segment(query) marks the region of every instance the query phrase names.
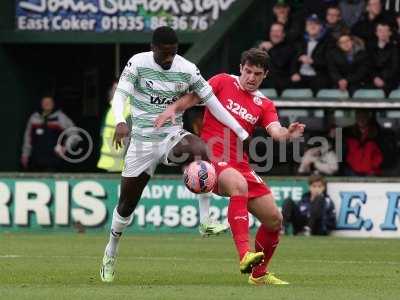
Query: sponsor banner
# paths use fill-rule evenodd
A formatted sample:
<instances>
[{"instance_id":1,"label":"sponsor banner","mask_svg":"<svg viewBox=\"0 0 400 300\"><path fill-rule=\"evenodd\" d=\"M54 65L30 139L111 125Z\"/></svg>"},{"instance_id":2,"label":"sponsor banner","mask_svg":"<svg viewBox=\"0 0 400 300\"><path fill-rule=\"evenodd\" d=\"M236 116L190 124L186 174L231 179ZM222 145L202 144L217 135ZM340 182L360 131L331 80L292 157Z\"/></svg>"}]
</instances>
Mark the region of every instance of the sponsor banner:
<instances>
[{"instance_id":1,"label":"sponsor banner","mask_svg":"<svg viewBox=\"0 0 400 300\"><path fill-rule=\"evenodd\" d=\"M86 31L90 32L131 31L146 32L151 31L160 26L170 25L174 30L196 32L205 31L219 19L222 12L228 10L236 0L16 0L16 30L47 31Z\"/></svg>"},{"instance_id":2,"label":"sponsor banner","mask_svg":"<svg viewBox=\"0 0 400 300\"><path fill-rule=\"evenodd\" d=\"M78 229L83 226L89 231L109 229L112 217L112 213L119 195L119 179L103 179L93 180L71 179L0 179L0 231L69 231ZM144 191L141 200L134 214L134 219L128 230L134 232L196 232L199 220L197 196L186 189L181 180L175 179L152 179ZM307 188L307 182L303 180L292 180L272 180L268 182L279 206L283 199L290 197L298 201ZM211 204L211 216L222 222L226 221L228 199L213 194ZM251 216L251 227L257 225Z\"/></svg>"},{"instance_id":3,"label":"sponsor banner","mask_svg":"<svg viewBox=\"0 0 400 300\"><path fill-rule=\"evenodd\" d=\"M335 203L337 211L337 231L333 234L341 236L374 237L400 237L400 183L360 183L334 182L328 184L328 192Z\"/></svg>"}]
</instances>

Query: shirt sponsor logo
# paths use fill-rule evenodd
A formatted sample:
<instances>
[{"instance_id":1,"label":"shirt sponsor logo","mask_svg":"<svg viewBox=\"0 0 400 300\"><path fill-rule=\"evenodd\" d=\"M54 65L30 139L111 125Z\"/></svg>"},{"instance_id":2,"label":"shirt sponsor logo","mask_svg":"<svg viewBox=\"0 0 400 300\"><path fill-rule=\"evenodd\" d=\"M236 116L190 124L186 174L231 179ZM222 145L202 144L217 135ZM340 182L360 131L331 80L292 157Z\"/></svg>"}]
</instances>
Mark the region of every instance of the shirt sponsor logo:
<instances>
[{"instance_id":1,"label":"shirt sponsor logo","mask_svg":"<svg viewBox=\"0 0 400 300\"><path fill-rule=\"evenodd\" d=\"M258 116L256 117L249 113L248 113L247 109L243 107L239 104L230 99L228 99L228 103L226 106L227 109L233 113L239 116L244 120L253 125L257 122L259 118Z\"/></svg>"},{"instance_id":2,"label":"shirt sponsor logo","mask_svg":"<svg viewBox=\"0 0 400 300\"><path fill-rule=\"evenodd\" d=\"M165 97L154 96L150 96L150 102L151 104L162 105L168 105L174 103L178 98L179 97L175 97L171 99L169 99Z\"/></svg>"}]
</instances>

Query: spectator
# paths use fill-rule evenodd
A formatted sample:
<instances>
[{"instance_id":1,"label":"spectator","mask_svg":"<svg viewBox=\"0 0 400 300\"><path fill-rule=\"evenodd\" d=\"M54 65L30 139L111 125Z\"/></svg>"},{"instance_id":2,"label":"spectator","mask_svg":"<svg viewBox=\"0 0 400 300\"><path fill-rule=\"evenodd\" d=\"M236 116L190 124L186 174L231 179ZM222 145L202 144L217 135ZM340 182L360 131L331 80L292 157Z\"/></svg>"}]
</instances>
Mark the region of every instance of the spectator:
<instances>
[{"instance_id":1,"label":"spectator","mask_svg":"<svg viewBox=\"0 0 400 300\"><path fill-rule=\"evenodd\" d=\"M332 6L327 8L325 19L325 25L327 32L327 40L328 38L330 43L329 48L336 46L335 45L337 40L341 35L350 33L350 29L347 26L342 20L341 11L338 6Z\"/></svg>"},{"instance_id":2,"label":"spectator","mask_svg":"<svg viewBox=\"0 0 400 300\"><path fill-rule=\"evenodd\" d=\"M337 5L338 0L304 0L303 11L304 9L304 15L307 16L314 14L318 14L319 18L324 18L326 14L327 9L331 6Z\"/></svg>"},{"instance_id":3,"label":"spectator","mask_svg":"<svg viewBox=\"0 0 400 300\"><path fill-rule=\"evenodd\" d=\"M381 1L379 0L368 0L367 5L366 12L363 16L361 20L356 23L352 29L353 34L361 38L365 41L369 41L375 39L375 28L378 23L388 23L391 27L395 26L393 17L388 13L383 11Z\"/></svg>"},{"instance_id":4,"label":"spectator","mask_svg":"<svg viewBox=\"0 0 400 300\"><path fill-rule=\"evenodd\" d=\"M286 42L285 38L285 34L283 25L279 23L273 23L270 29L269 36L269 41L264 41L259 44L259 48L260 48L268 52L271 58L269 68L269 72L267 77L265 81L264 87L273 88L277 90L278 94L281 94L282 91L290 86L290 74L291 62L295 53L293 47Z\"/></svg>"},{"instance_id":5,"label":"spectator","mask_svg":"<svg viewBox=\"0 0 400 300\"><path fill-rule=\"evenodd\" d=\"M326 74L327 73L326 66L326 50L325 31L320 20L316 14L315 14L308 17L306 21L306 32L303 41L297 45L297 54L292 62L291 72L292 76L291 75L292 86L295 88L311 88L315 94L320 89L325 88L328 84Z\"/></svg>"},{"instance_id":6,"label":"spectator","mask_svg":"<svg viewBox=\"0 0 400 300\"><path fill-rule=\"evenodd\" d=\"M352 176L374 176L381 174L381 167L383 160L382 152L378 144L379 144L378 139L379 127L372 115L369 111L364 110L356 111L356 124L344 129L344 138L346 150L345 159L346 164L345 175Z\"/></svg>"},{"instance_id":7,"label":"spectator","mask_svg":"<svg viewBox=\"0 0 400 300\"><path fill-rule=\"evenodd\" d=\"M303 29L299 21L298 23L291 14L291 9L287 1L283 0L278 0L276 4L274 5L273 10L273 14L272 21L267 27L267 32L269 32L272 24L276 23L280 23L284 25L285 34L287 41L297 41L300 37Z\"/></svg>"},{"instance_id":8,"label":"spectator","mask_svg":"<svg viewBox=\"0 0 400 300\"><path fill-rule=\"evenodd\" d=\"M371 64L371 68L369 72L371 79L370 85L374 88L383 89L387 96L393 88L395 88L397 81L397 75L399 67L399 56L398 49L395 44L391 40L392 31L389 25L384 23L378 23L376 29L376 39L368 44L368 51Z\"/></svg>"},{"instance_id":9,"label":"spectator","mask_svg":"<svg viewBox=\"0 0 400 300\"><path fill-rule=\"evenodd\" d=\"M309 179L309 192L303 194L302 199L297 203L290 199L285 200L282 207L283 223L285 230L286 231L290 225L292 225L294 235L309 235L310 233L313 235L328 235L336 226L336 220L335 205L329 196L326 191L326 180L320 175L312 175Z\"/></svg>"},{"instance_id":10,"label":"spectator","mask_svg":"<svg viewBox=\"0 0 400 300\"><path fill-rule=\"evenodd\" d=\"M64 153L65 149L58 143L58 139L61 133L66 129L74 126L74 123L60 110L55 109L55 104L53 96L44 96L41 100L41 109L30 116L25 132L24 137L21 160L21 163L24 169L28 169L32 171L59 171L62 166L62 160L60 156Z\"/></svg>"},{"instance_id":11,"label":"spectator","mask_svg":"<svg viewBox=\"0 0 400 300\"><path fill-rule=\"evenodd\" d=\"M115 131L116 122L112 111L111 102L116 88L118 83L117 81L114 81L110 90L107 98L109 105L105 118L103 121L101 132L102 144L100 151L100 156L99 160L97 164L97 168L109 172L118 172L122 171L123 165L123 158L128 146L129 142L129 138L126 138L125 143L124 149L116 149L113 144L113 139ZM125 101L124 114L127 120L128 128L132 128L129 126L130 120L129 116L130 108L129 101Z\"/></svg>"},{"instance_id":12,"label":"spectator","mask_svg":"<svg viewBox=\"0 0 400 300\"><path fill-rule=\"evenodd\" d=\"M395 15L395 19L396 25L394 29L394 34L393 39L396 44L396 45L400 45L400 13L398 13Z\"/></svg>"},{"instance_id":13,"label":"spectator","mask_svg":"<svg viewBox=\"0 0 400 300\"><path fill-rule=\"evenodd\" d=\"M318 146L313 147L306 150L301 160L301 163L298 170L299 174L315 174L332 175L336 173L339 169L338 160L337 156L333 149L333 145L330 141L326 140L326 142Z\"/></svg>"},{"instance_id":14,"label":"spectator","mask_svg":"<svg viewBox=\"0 0 400 300\"><path fill-rule=\"evenodd\" d=\"M360 19L362 15L365 10L365 0L341 0L339 4L339 7L342 13L342 17L344 22L348 27L348 28L352 28Z\"/></svg>"},{"instance_id":15,"label":"spectator","mask_svg":"<svg viewBox=\"0 0 400 300\"><path fill-rule=\"evenodd\" d=\"M329 75L335 87L343 91L349 91L350 94L353 94L355 90L361 87L364 83L368 74L368 57L366 51L359 47L357 47L350 35L342 35L338 40L337 47L330 51L328 63Z\"/></svg>"}]
</instances>

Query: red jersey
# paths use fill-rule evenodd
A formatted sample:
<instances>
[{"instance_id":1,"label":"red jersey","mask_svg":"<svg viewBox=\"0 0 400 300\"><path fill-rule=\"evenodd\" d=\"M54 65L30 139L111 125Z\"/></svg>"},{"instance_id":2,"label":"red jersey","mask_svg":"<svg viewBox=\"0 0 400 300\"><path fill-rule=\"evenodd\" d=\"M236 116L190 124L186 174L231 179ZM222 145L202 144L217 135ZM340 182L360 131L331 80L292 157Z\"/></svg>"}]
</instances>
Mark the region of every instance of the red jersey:
<instances>
[{"instance_id":1,"label":"red jersey","mask_svg":"<svg viewBox=\"0 0 400 300\"><path fill-rule=\"evenodd\" d=\"M251 136L256 126L261 126L267 128L272 124L278 122L278 116L273 102L258 91L251 93L241 88L239 82L239 77L227 74L218 74L210 79L209 81L214 93L220 102ZM211 149L213 154L212 161L224 161L228 162L232 165L248 167L248 156L237 149L241 144L236 134L216 119L206 107L203 123L203 127L201 137Z\"/></svg>"}]
</instances>

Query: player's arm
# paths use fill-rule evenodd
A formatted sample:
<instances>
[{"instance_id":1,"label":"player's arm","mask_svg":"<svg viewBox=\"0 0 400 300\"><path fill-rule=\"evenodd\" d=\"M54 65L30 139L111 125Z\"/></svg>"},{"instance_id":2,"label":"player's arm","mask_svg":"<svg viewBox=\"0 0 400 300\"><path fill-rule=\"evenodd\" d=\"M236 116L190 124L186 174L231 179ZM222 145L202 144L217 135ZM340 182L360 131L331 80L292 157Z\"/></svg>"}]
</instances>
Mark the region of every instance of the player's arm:
<instances>
[{"instance_id":1,"label":"player's arm","mask_svg":"<svg viewBox=\"0 0 400 300\"><path fill-rule=\"evenodd\" d=\"M134 58L131 58L125 68L120 78L112 100L112 109L116 122L116 126L114 135L113 140L113 144L115 143L116 149L123 147L123 142L125 137L129 136L129 131L124 114L125 102L127 98L132 96L134 92L134 84L137 78L136 66L135 65Z\"/></svg>"},{"instance_id":2,"label":"player's arm","mask_svg":"<svg viewBox=\"0 0 400 300\"><path fill-rule=\"evenodd\" d=\"M275 140L282 141L291 140L299 137L302 136L302 135L304 131L305 125L298 122L293 122L295 123L290 124L288 128L284 127L278 122L274 122L265 128L270 136Z\"/></svg>"},{"instance_id":3,"label":"player's arm","mask_svg":"<svg viewBox=\"0 0 400 300\"><path fill-rule=\"evenodd\" d=\"M204 104L210 111L216 119L236 133L237 136L243 141L249 137L248 133L226 109L222 105L213 92L213 90L209 84L203 79L198 70L196 70L195 81L190 85L194 93L186 95L167 108L167 110L158 117L155 122L155 126L158 128L162 126L169 119L174 122L176 113L181 112L197 104Z\"/></svg>"}]
</instances>

